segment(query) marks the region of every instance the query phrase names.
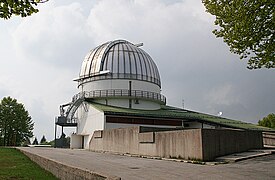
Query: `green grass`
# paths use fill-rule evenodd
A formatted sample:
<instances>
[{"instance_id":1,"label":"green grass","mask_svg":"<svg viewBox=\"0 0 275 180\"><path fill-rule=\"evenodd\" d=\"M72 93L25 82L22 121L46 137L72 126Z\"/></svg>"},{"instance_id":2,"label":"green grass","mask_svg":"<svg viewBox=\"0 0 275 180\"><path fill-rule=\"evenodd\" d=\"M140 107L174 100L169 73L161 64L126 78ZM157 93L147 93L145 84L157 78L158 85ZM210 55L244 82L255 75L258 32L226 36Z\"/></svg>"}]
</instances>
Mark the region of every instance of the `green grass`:
<instances>
[{"instance_id":1,"label":"green grass","mask_svg":"<svg viewBox=\"0 0 275 180\"><path fill-rule=\"evenodd\" d=\"M0 147L0 179L3 180L33 180L40 179L47 180L58 179L50 173L43 169L39 166L33 162L26 156L18 150L14 148L10 148Z\"/></svg>"}]
</instances>

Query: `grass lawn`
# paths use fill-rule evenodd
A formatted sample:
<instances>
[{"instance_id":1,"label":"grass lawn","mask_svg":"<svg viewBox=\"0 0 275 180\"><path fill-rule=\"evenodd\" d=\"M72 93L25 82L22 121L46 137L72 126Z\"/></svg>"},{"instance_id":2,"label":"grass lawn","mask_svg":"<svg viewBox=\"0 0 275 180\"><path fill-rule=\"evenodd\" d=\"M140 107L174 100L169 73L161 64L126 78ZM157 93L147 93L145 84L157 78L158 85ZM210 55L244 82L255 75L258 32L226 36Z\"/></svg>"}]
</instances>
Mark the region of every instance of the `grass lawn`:
<instances>
[{"instance_id":1,"label":"grass lawn","mask_svg":"<svg viewBox=\"0 0 275 180\"><path fill-rule=\"evenodd\" d=\"M14 148L10 148L0 147L0 179L7 180L15 180L19 179L26 180L32 179L33 180L38 180L42 179L45 180L50 179L48 180L54 179L58 179L50 173L43 169L39 166L33 162L26 156L18 150Z\"/></svg>"}]
</instances>

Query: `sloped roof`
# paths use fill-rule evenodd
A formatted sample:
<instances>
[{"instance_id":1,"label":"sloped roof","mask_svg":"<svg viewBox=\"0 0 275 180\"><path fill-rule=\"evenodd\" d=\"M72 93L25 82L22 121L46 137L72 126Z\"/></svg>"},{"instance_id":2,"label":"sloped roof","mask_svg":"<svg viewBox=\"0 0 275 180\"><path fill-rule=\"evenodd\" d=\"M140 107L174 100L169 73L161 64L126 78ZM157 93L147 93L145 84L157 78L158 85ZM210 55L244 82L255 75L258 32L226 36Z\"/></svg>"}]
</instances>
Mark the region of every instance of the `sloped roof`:
<instances>
[{"instance_id":1,"label":"sloped roof","mask_svg":"<svg viewBox=\"0 0 275 180\"><path fill-rule=\"evenodd\" d=\"M220 125L226 127L233 128L250 130L267 131L275 131L274 129L264 127L253 124L240 121L236 120L229 119L217 116L210 115L179 108L174 107L170 106L161 106L161 109L155 110L146 110L132 109L119 107L111 106L104 105L92 102L88 102L90 103L97 109L104 112L107 115L114 115L129 116L142 117L159 118L182 119L190 121L196 121Z\"/></svg>"}]
</instances>

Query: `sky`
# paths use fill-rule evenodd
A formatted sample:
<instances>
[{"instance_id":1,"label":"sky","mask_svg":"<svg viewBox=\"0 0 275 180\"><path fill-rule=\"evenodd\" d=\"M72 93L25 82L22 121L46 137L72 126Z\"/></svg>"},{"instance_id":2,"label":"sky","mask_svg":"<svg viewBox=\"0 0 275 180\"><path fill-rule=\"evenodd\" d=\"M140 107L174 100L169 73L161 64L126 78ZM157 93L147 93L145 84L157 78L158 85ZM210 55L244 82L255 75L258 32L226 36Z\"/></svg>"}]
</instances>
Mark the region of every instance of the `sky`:
<instances>
[{"instance_id":1,"label":"sky","mask_svg":"<svg viewBox=\"0 0 275 180\"><path fill-rule=\"evenodd\" d=\"M162 86L162 94L166 96L168 105L185 108L191 110L216 115L222 112L223 117L254 123L271 113L275 113L275 69L250 70L246 68L246 61L241 61L238 56L229 52L229 48L221 38L217 39L212 33L215 18L206 12L201 0L115 0L83 0L79 1L67 0L52 1L38 5L39 13L23 18L14 16L8 20L0 19L0 98L10 96L23 103L34 121L34 135L40 140L44 134L47 140L54 140L54 119L59 113L59 105L70 102L73 95L78 92L77 85L73 79L78 77L82 62L89 51L99 45L111 40L122 39L127 40L135 44L144 43L142 48L151 56L157 65L161 76ZM76 129L69 129L64 132L68 134Z\"/></svg>"}]
</instances>

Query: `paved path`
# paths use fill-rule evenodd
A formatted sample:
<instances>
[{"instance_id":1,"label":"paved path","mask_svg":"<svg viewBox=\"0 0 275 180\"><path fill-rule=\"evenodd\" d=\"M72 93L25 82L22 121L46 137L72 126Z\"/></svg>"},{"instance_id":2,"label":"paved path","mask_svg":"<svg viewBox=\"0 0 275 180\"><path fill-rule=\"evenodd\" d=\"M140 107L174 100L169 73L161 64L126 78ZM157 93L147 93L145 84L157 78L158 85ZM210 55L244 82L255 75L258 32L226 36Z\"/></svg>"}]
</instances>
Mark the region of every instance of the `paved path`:
<instances>
[{"instance_id":1,"label":"paved path","mask_svg":"<svg viewBox=\"0 0 275 180\"><path fill-rule=\"evenodd\" d=\"M240 180L247 179L252 180L256 179L263 180L275 180L275 155L269 155L246 160L234 163L215 165L214 166L208 165L201 165L179 162L167 161L124 156L117 155L106 153L99 153L83 150L60 149L46 148L21 148L29 152L45 157L70 165L84 169L88 169L100 173L108 175L122 177L120 178L129 180L146 179L170 179L168 180L177 179L224 179L222 180L231 179Z\"/></svg>"}]
</instances>

